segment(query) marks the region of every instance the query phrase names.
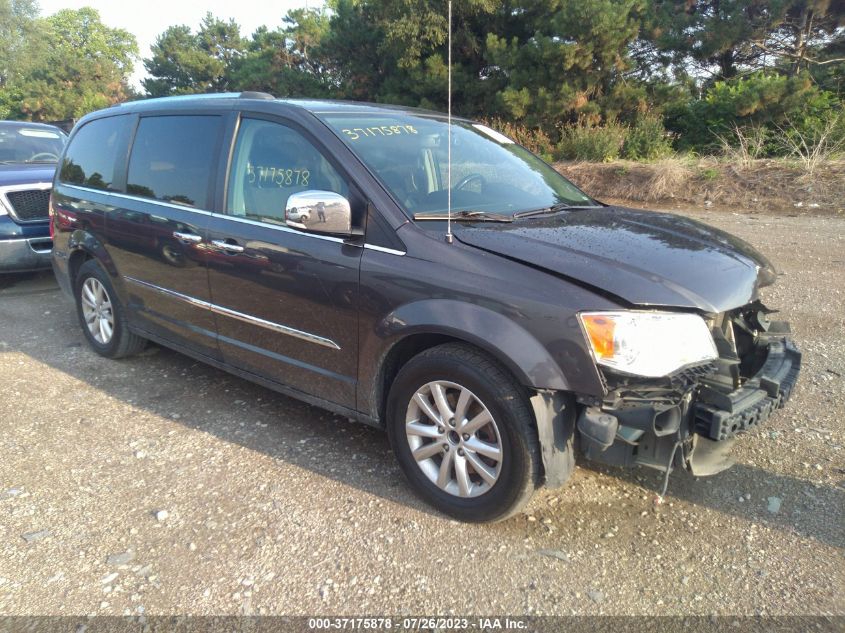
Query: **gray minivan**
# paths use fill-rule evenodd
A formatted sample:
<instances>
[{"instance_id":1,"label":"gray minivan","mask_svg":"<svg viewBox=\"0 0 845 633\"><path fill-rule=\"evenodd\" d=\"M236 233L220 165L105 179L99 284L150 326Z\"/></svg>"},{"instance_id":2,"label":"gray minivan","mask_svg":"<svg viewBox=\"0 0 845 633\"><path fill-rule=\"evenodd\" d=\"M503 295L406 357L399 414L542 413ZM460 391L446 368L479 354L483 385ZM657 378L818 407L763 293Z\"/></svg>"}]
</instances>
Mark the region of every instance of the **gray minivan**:
<instances>
[{"instance_id":1,"label":"gray minivan","mask_svg":"<svg viewBox=\"0 0 845 633\"><path fill-rule=\"evenodd\" d=\"M405 108L342 102L276 99L258 92L149 100L114 107L86 116L74 128L55 180L50 212L54 233L53 266L63 289L74 298L83 333L96 353L112 358L128 356L151 340L288 395L387 430L398 461L414 489L441 511L466 521L499 521L520 509L538 485L559 486L569 478L577 457L623 466L645 465L668 473L677 466L705 476L727 467L726 450L738 435L761 423L790 396L802 359L784 323L770 321L757 293L776 278L771 264L753 248L730 235L685 218L606 205L587 195L527 150L484 124L454 118L451 128L442 114Z\"/></svg>"}]
</instances>

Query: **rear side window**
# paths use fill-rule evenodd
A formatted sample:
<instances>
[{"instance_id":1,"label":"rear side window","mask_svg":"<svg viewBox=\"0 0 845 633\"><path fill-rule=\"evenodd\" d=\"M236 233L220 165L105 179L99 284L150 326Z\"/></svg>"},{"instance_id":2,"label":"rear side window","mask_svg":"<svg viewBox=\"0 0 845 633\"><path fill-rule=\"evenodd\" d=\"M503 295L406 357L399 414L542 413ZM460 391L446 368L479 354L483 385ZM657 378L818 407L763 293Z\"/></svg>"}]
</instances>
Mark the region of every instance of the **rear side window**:
<instances>
[{"instance_id":1,"label":"rear side window","mask_svg":"<svg viewBox=\"0 0 845 633\"><path fill-rule=\"evenodd\" d=\"M177 116L144 117L140 120L130 156L126 193L203 209L210 207L209 187L222 125L220 116Z\"/></svg>"},{"instance_id":2,"label":"rear side window","mask_svg":"<svg viewBox=\"0 0 845 633\"><path fill-rule=\"evenodd\" d=\"M118 157L117 153L128 133L130 117L125 115L93 120L77 131L68 147L61 166L59 178L61 182L105 190L114 190L115 168Z\"/></svg>"}]
</instances>

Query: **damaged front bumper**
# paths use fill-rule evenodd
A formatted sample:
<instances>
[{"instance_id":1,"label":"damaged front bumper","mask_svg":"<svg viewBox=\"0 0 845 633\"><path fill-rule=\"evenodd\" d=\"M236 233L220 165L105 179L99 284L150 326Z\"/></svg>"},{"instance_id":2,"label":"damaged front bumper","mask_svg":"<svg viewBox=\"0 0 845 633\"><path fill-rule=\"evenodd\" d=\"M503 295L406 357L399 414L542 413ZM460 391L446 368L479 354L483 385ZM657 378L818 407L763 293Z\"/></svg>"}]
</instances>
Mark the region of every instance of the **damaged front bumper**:
<instances>
[{"instance_id":1,"label":"damaged front bumper","mask_svg":"<svg viewBox=\"0 0 845 633\"><path fill-rule=\"evenodd\" d=\"M749 430L765 420L788 400L798 377L801 361L801 354L794 342L788 338L775 338L767 337L765 342L766 348L766 360L759 372L737 389L727 393L705 386L699 392L694 409L696 429L700 434L716 441L732 438L738 433Z\"/></svg>"},{"instance_id":2,"label":"damaged front bumper","mask_svg":"<svg viewBox=\"0 0 845 633\"><path fill-rule=\"evenodd\" d=\"M685 467L699 477L718 473L731 465L730 448L736 436L760 424L789 399L800 372L801 353L789 337L789 328L787 323L769 323L758 306L715 318L712 330L721 356L716 361L691 368L657 381L607 375L608 393L601 401L584 399L577 418L577 427L581 450L588 459L617 466L648 466L668 473L675 467Z\"/></svg>"}]
</instances>

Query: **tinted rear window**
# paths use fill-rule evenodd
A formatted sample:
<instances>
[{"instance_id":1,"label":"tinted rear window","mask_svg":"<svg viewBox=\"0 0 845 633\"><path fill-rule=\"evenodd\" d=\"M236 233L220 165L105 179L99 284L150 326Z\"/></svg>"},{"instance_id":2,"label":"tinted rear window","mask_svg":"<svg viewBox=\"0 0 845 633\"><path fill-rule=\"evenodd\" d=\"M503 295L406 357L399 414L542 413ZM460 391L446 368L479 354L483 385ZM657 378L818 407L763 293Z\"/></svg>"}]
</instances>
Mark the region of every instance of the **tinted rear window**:
<instances>
[{"instance_id":1,"label":"tinted rear window","mask_svg":"<svg viewBox=\"0 0 845 633\"><path fill-rule=\"evenodd\" d=\"M130 119L127 115L92 120L78 130L71 141L62 163L59 177L62 182L106 190L113 190L117 152L127 134Z\"/></svg>"},{"instance_id":2,"label":"tinted rear window","mask_svg":"<svg viewBox=\"0 0 845 633\"><path fill-rule=\"evenodd\" d=\"M126 193L199 208L209 208L209 187L221 125L221 117L217 116L176 116L145 117L140 120L130 156Z\"/></svg>"}]
</instances>

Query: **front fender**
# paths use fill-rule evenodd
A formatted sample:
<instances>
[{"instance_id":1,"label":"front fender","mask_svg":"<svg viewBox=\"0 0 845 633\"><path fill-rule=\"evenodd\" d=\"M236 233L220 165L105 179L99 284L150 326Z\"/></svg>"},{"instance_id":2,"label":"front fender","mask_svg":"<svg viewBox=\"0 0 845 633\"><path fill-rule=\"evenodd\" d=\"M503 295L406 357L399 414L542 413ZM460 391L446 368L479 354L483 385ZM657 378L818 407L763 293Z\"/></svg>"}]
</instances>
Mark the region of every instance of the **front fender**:
<instances>
[{"instance_id":1,"label":"front fender","mask_svg":"<svg viewBox=\"0 0 845 633\"><path fill-rule=\"evenodd\" d=\"M374 331L361 337L359 353L359 409L375 418L379 416L379 404L382 396L380 378L388 355L395 346L405 339L416 334L440 335L463 341L482 349L501 362L521 384L536 389L569 390L569 383L559 365L540 342L529 332L507 317L488 308L473 303L443 299L424 299L404 304L394 309L376 323Z\"/></svg>"},{"instance_id":2,"label":"front fender","mask_svg":"<svg viewBox=\"0 0 845 633\"><path fill-rule=\"evenodd\" d=\"M526 330L502 314L475 304L453 300L439 299L426 299L401 306L386 316L377 328L378 334L392 344L408 336L419 333L448 335L468 342L484 350L508 367L521 384L532 387L554 390L568 390L569 385L561 369L543 346Z\"/></svg>"}]
</instances>

